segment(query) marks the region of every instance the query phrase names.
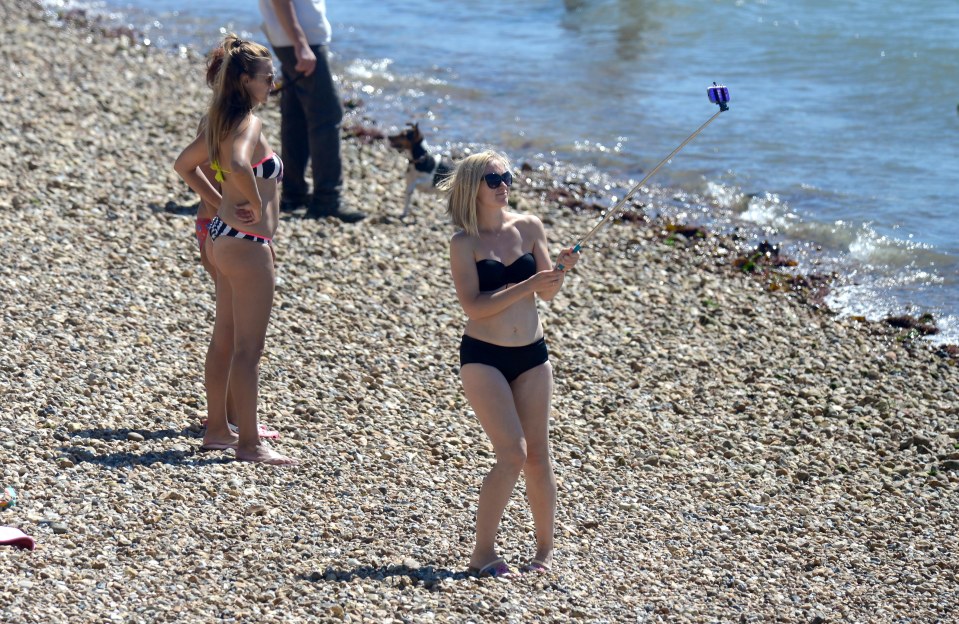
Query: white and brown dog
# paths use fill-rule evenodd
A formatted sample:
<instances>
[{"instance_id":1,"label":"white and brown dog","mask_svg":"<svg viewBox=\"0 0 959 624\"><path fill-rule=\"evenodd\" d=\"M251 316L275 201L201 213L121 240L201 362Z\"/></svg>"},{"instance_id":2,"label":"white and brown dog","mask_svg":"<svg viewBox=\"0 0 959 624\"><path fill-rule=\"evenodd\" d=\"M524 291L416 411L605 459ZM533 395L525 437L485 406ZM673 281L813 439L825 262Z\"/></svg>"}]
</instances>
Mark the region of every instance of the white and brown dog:
<instances>
[{"instance_id":1,"label":"white and brown dog","mask_svg":"<svg viewBox=\"0 0 959 624\"><path fill-rule=\"evenodd\" d=\"M411 123L407 129L402 132L387 137L391 147L404 154L409 161L405 177L406 183L406 196L405 205L401 218L406 218L410 212L413 192L417 189L424 191L434 191L437 185L444 179L453 173L454 165L452 160L448 157L431 154L418 127L418 123Z\"/></svg>"}]
</instances>

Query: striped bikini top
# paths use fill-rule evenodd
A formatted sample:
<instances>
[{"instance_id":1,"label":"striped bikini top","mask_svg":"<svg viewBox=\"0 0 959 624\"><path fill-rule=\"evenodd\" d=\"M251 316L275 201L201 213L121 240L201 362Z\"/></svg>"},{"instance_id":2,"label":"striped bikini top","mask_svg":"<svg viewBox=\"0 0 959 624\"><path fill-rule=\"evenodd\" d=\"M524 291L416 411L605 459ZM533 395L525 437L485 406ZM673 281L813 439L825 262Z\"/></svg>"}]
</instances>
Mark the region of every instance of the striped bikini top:
<instances>
[{"instance_id":1,"label":"striped bikini top","mask_svg":"<svg viewBox=\"0 0 959 624\"><path fill-rule=\"evenodd\" d=\"M273 152L259 162L252 165L254 176L265 179L272 179L281 180L283 172L283 164L278 154ZM215 161L212 161L210 166L215 172L215 181L222 183L224 180L224 174L231 172L224 169Z\"/></svg>"},{"instance_id":2,"label":"striped bikini top","mask_svg":"<svg viewBox=\"0 0 959 624\"><path fill-rule=\"evenodd\" d=\"M278 154L273 152L258 163L253 165L253 172L256 177L267 179L282 179L283 169L283 163Z\"/></svg>"}]
</instances>

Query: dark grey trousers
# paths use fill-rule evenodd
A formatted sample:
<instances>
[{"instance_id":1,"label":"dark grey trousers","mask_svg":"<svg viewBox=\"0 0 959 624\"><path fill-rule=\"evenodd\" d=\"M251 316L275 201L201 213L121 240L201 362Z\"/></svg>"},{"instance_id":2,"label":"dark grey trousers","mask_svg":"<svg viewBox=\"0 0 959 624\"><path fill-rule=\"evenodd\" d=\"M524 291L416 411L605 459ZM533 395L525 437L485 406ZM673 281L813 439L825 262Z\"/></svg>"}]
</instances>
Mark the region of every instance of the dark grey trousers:
<instances>
[{"instance_id":1,"label":"dark grey trousers","mask_svg":"<svg viewBox=\"0 0 959 624\"><path fill-rule=\"evenodd\" d=\"M342 164L340 146L340 125L343 115L343 106L332 77L326 46L310 46L317 58L315 70L310 76L303 76L295 70L296 61L293 47L274 48L280 63L285 87L281 92L281 156L284 162L283 197L292 200L304 199L308 191L305 173L308 161L310 161L313 180L313 198L311 206L328 209L339 205L339 197L342 186Z\"/></svg>"}]
</instances>

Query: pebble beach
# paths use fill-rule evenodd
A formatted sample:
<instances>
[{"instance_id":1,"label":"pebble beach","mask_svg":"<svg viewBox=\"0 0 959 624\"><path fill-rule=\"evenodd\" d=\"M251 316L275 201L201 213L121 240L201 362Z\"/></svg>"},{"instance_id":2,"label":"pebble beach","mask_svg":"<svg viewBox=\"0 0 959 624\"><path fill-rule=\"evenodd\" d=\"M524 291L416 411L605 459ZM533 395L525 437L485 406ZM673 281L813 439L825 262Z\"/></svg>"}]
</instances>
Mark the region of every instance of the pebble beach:
<instances>
[{"instance_id":1,"label":"pebble beach","mask_svg":"<svg viewBox=\"0 0 959 624\"><path fill-rule=\"evenodd\" d=\"M458 375L458 343L465 321L447 268L450 226L439 195L417 194L413 220L401 221L405 159L360 126L361 107L344 125L345 201L371 215L356 225L284 214L276 239L278 285L261 373L260 419L282 433L275 448L301 462L290 469L234 462L230 452L199 453L205 407L202 372L214 311L212 283L200 265L193 232L196 198L172 170L175 157L189 141L208 100L201 56L158 51L79 19L59 23L34 3L1 0L0 49L8 69L0 109L4 166L0 173L0 487L16 488L18 504L0 512L0 525L17 527L38 541L33 552L0 545L0 622L802 622L953 622L959 610L959 366L956 349L928 345L914 328L840 317L822 307L816 280L773 270L745 273L736 240L640 216L601 230L553 302L539 302L556 380L550 431L559 490L555 563L550 574L478 579L466 575L478 489L493 460L492 449L464 398ZM535 164L518 163L517 208L543 218L554 256L591 228L599 214L570 200L577 187ZM500 527L500 551L515 569L533 555L533 530L521 481ZM260 111L266 134L279 147L278 100ZM647 207L671 200L668 188L643 189Z\"/></svg>"}]
</instances>

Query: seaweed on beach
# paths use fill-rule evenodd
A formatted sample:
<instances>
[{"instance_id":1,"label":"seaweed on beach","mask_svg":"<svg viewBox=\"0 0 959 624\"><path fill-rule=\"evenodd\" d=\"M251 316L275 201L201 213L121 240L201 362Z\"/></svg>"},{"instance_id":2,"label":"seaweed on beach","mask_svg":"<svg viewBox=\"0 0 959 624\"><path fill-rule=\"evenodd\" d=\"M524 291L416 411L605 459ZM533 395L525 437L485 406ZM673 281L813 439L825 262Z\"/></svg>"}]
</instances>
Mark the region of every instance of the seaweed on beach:
<instances>
[{"instance_id":1,"label":"seaweed on beach","mask_svg":"<svg viewBox=\"0 0 959 624\"><path fill-rule=\"evenodd\" d=\"M930 314L924 314L918 317L906 314L904 315L891 316L883 319L883 322L895 328L906 330L925 336L934 335L940 332L935 324L934 317Z\"/></svg>"}]
</instances>

